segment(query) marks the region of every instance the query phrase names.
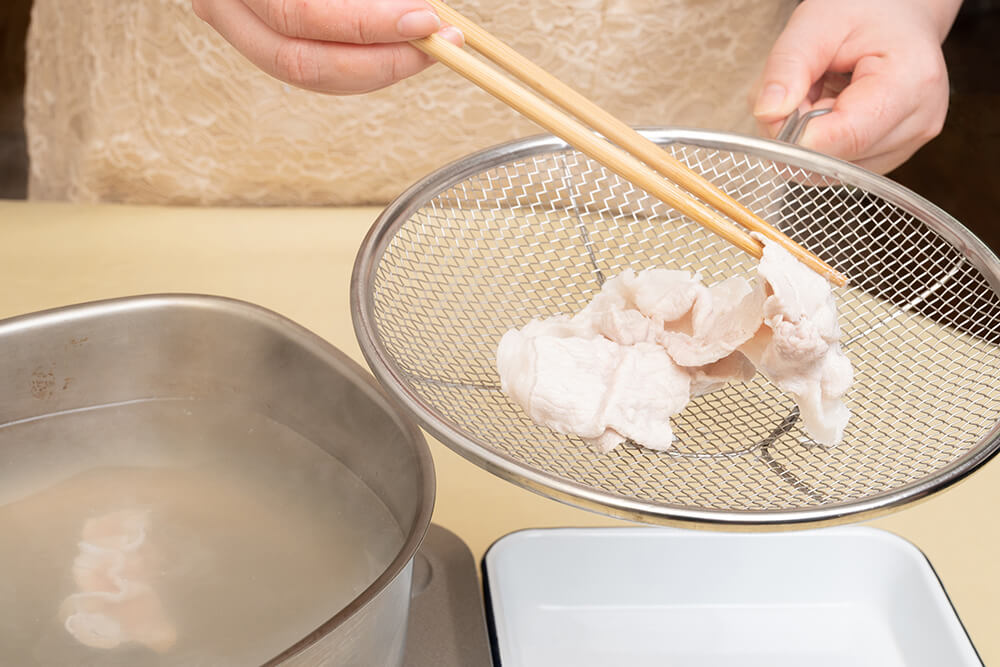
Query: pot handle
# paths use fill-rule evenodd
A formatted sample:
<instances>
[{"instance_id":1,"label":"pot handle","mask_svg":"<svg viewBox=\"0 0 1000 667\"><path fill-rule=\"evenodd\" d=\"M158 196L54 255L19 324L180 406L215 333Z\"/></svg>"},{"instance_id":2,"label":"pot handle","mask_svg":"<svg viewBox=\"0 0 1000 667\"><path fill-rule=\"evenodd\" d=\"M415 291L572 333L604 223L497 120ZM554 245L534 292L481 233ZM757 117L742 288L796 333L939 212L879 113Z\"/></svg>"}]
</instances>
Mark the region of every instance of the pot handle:
<instances>
[{"instance_id":1,"label":"pot handle","mask_svg":"<svg viewBox=\"0 0 1000 667\"><path fill-rule=\"evenodd\" d=\"M788 143L797 144L810 119L832 112L831 108L825 109L816 109L802 114L796 109L789 115L776 137L777 141L782 141Z\"/></svg>"}]
</instances>

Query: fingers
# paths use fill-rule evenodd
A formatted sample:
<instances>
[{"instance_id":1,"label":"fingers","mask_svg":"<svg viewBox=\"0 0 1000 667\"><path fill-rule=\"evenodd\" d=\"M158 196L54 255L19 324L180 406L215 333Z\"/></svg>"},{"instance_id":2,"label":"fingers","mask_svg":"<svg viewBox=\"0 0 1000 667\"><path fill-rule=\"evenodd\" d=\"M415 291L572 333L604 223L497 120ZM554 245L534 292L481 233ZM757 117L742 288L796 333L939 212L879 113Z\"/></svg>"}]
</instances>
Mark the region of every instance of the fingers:
<instances>
[{"instance_id":1,"label":"fingers","mask_svg":"<svg viewBox=\"0 0 1000 667\"><path fill-rule=\"evenodd\" d=\"M836 70L834 61L842 36L835 18L833 23L818 19L808 5L802 5L791 17L785 29L777 39L767 60L762 74L753 94L753 113L758 122L765 124L775 123L784 119L807 97L815 82L820 81L829 70Z\"/></svg>"},{"instance_id":2,"label":"fingers","mask_svg":"<svg viewBox=\"0 0 1000 667\"><path fill-rule=\"evenodd\" d=\"M893 151L868 158L853 161L859 166L877 174L887 174L907 161L916 151L916 147L913 148L903 149Z\"/></svg>"},{"instance_id":3,"label":"fingers","mask_svg":"<svg viewBox=\"0 0 1000 667\"><path fill-rule=\"evenodd\" d=\"M887 134L915 110L910 100L902 100L893 95L893 91L886 88L883 76L871 75L857 77L834 101L832 112L814 119L807 126L802 138L802 145L824 152L851 159L866 157L879 139Z\"/></svg>"},{"instance_id":4,"label":"fingers","mask_svg":"<svg viewBox=\"0 0 1000 667\"><path fill-rule=\"evenodd\" d=\"M199 15L213 26L220 34L253 63L271 75L295 86L326 93L341 94L363 93L378 89L417 73L428 66L433 60L404 42L360 45L288 37L274 30L262 20L241 0L211 0ZM462 45L461 33L452 28L446 28L440 33L454 43Z\"/></svg>"},{"instance_id":5,"label":"fingers","mask_svg":"<svg viewBox=\"0 0 1000 667\"><path fill-rule=\"evenodd\" d=\"M872 56L860 60L852 82L835 99L832 112L814 119L807 125L800 142L803 146L861 164L871 170L883 173L894 168L906 160L921 146L940 132L947 112L948 89L942 61L939 76L933 67L912 67L912 58L894 62L891 57Z\"/></svg>"},{"instance_id":6,"label":"fingers","mask_svg":"<svg viewBox=\"0 0 1000 667\"><path fill-rule=\"evenodd\" d=\"M269 27L276 32L291 37L347 43L364 44L399 42L430 35L440 29L442 23L424 0L242 0Z\"/></svg>"},{"instance_id":7,"label":"fingers","mask_svg":"<svg viewBox=\"0 0 1000 667\"><path fill-rule=\"evenodd\" d=\"M832 109L831 113L814 118L807 125L799 144L881 172L891 170L911 156L917 149L941 131L948 106L947 72L941 51L938 29L921 7L906 0L807 0L796 9L768 58L754 101L754 112L761 134L774 136L792 110Z\"/></svg>"},{"instance_id":8,"label":"fingers","mask_svg":"<svg viewBox=\"0 0 1000 667\"><path fill-rule=\"evenodd\" d=\"M842 74L832 73L827 73L821 80L813 84L806 98L797 108L800 117L808 112L821 109L832 109L834 105L836 96L848 85L850 77ZM758 120L757 124L758 134L766 137L773 138L777 136L788 121L788 117L783 117L778 120L767 122Z\"/></svg>"},{"instance_id":9,"label":"fingers","mask_svg":"<svg viewBox=\"0 0 1000 667\"><path fill-rule=\"evenodd\" d=\"M918 112L910 116L884 136L863 154L849 159L854 163L876 173L886 173L893 170L907 160L930 138L925 135L926 122Z\"/></svg>"}]
</instances>

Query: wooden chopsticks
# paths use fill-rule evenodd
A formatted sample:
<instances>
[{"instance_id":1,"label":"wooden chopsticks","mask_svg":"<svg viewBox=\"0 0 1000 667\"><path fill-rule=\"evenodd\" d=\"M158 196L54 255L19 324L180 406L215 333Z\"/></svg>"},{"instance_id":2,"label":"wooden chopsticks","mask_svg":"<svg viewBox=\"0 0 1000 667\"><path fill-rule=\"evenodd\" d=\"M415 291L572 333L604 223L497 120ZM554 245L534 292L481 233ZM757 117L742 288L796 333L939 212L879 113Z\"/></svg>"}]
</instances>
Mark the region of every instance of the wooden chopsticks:
<instances>
[{"instance_id":1,"label":"wooden chopsticks","mask_svg":"<svg viewBox=\"0 0 1000 667\"><path fill-rule=\"evenodd\" d=\"M678 210L758 259L762 253L762 245L732 221L779 243L806 265L838 286L846 285L847 278L760 218L654 143L515 51L485 30L439 0L427 0L443 21L463 31L467 45L537 92L540 97L465 51L437 35L413 41L414 46L441 62L610 170ZM589 128L566 113L567 111L589 124ZM714 210L692 195L712 205Z\"/></svg>"}]
</instances>

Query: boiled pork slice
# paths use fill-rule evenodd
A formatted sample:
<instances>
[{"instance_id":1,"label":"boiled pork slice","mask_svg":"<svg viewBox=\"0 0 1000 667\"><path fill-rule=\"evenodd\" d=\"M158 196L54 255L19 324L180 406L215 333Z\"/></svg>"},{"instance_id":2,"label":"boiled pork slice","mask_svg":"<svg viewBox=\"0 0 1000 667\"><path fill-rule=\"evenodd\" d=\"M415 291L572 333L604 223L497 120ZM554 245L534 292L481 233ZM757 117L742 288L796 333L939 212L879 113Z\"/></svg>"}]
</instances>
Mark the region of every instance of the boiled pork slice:
<instances>
[{"instance_id":1,"label":"boiled pork slice","mask_svg":"<svg viewBox=\"0 0 1000 667\"><path fill-rule=\"evenodd\" d=\"M572 319L576 324L624 345L630 345L640 342L657 342L666 322L673 322L684 318L691 310L700 294L706 289L697 276L685 271L658 269L648 269L637 274L631 269L625 269L622 273L606 281L601 290L583 310Z\"/></svg>"},{"instance_id":2,"label":"boiled pork slice","mask_svg":"<svg viewBox=\"0 0 1000 667\"><path fill-rule=\"evenodd\" d=\"M691 398L701 396L721 389L733 382L748 382L754 377L756 370L754 366L746 356L740 352L734 352L719 360L705 365L686 369L691 377Z\"/></svg>"},{"instance_id":3,"label":"boiled pork slice","mask_svg":"<svg viewBox=\"0 0 1000 667\"><path fill-rule=\"evenodd\" d=\"M651 449L663 450L670 447L674 439L669 418L682 410L688 402L691 380L689 374L674 363L662 347L650 342L622 345L562 318L533 321L520 330L513 329L504 334L498 348L497 359L502 391L525 410L532 420L565 434L578 436L597 449L607 452L628 438Z\"/></svg>"},{"instance_id":4,"label":"boiled pork slice","mask_svg":"<svg viewBox=\"0 0 1000 667\"><path fill-rule=\"evenodd\" d=\"M689 312L683 318L666 323L658 339L676 363L686 367L696 368L719 361L732 353L755 334L762 324L763 290L756 284L752 284L742 277L733 277L699 291Z\"/></svg>"},{"instance_id":5,"label":"boiled pork slice","mask_svg":"<svg viewBox=\"0 0 1000 667\"><path fill-rule=\"evenodd\" d=\"M759 278L767 294L763 307L763 325L752 339L740 347L740 351L771 381L793 398L798 406L804 431L819 444L834 445L841 442L851 413L842 400L854 378L851 363L840 347L840 331L835 303L830 285L826 280L799 262L786 250L777 244L762 238L765 248L759 267Z\"/></svg>"},{"instance_id":6,"label":"boiled pork slice","mask_svg":"<svg viewBox=\"0 0 1000 667\"><path fill-rule=\"evenodd\" d=\"M840 349L837 313L830 285L780 246L761 238L765 246L756 281L733 277L706 287L697 274L669 269L626 270L605 282L598 294L577 314L532 321L522 328L509 330L501 339L496 355L502 390L536 422L568 435L575 435L605 453L626 439L657 451L670 448L673 438L670 418L682 411L689 399L720 389L731 383L749 381L758 369L797 402L805 432L818 442L830 445L840 442L850 414L842 400L853 378L850 362Z\"/></svg>"},{"instance_id":7,"label":"boiled pork slice","mask_svg":"<svg viewBox=\"0 0 1000 667\"><path fill-rule=\"evenodd\" d=\"M78 590L63 601L59 611L65 628L77 641L92 648L111 649L130 642L139 643L161 653L170 649L177 640L177 632L150 581L157 569L155 558L147 541L149 514L143 510L128 509L110 512L87 520L83 527L78 553L73 563L72 574Z\"/></svg>"},{"instance_id":8,"label":"boiled pork slice","mask_svg":"<svg viewBox=\"0 0 1000 667\"><path fill-rule=\"evenodd\" d=\"M658 343L664 346L675 363L687 367L698 367L718 361L732 352L754 335L762 323L763 289L740 277L734 277L709 287L702 284L698 275L683 271L660 269L645 270L638 273L626 268L621 274L605 282L601 291L572 321L623 345L630 345L641 341Z\"/></svg>"}]
</instances>

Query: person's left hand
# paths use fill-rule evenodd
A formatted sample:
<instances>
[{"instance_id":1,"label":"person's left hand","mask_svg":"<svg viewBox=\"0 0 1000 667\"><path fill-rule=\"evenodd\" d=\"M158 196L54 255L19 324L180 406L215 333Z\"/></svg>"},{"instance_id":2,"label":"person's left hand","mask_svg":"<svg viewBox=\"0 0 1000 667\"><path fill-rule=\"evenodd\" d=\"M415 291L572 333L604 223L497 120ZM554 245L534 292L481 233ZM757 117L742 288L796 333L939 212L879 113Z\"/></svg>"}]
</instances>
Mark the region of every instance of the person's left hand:
<instances>
[{"instance_id":1,"label":"person's left hand","mask_svg":"<svg viewBox=\"0 0 1000 667\"><path fill-rule=\"evenodd\" d=\"M954 18L959 3L954 0L806 0L798 6L773 48L751 102L763 135L774 137L791 111L832 108L833 112L811 119L799 143L806 147L848 160L875 172L886 173L907 160L915 151L941 131L948 107L949 89L947 73L940 45Z\"/></svg>"}]
</instances>

